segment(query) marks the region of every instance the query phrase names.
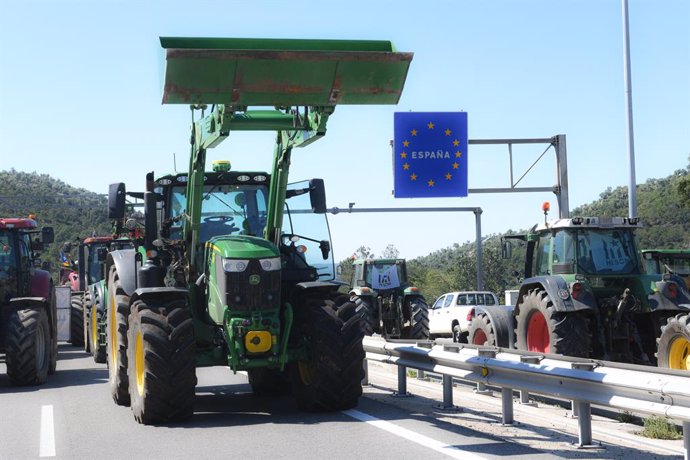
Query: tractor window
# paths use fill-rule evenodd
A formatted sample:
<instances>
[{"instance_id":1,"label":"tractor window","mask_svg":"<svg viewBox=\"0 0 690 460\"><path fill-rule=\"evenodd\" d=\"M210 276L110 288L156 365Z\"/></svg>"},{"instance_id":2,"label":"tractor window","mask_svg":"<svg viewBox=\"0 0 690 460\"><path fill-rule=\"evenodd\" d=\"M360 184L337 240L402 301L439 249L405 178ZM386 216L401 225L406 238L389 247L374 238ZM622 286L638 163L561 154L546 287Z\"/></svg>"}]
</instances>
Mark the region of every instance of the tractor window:
<instances>
[{"instance_id":1,"label":"tractor window","mask_svg":"<svg viewBox=\"0 0 690 460\"><path fill-rule=\"evenodd\" d=\"M633 272L637 267L637 255L635 251L635 244L632 232L628 230L616 229L609 230L580 230L577 235L578 247L578 265L580 269L589 274L603 274L610 273L625 274Z\"/></svg>"},{"instance_id":2,"label":"tractor window","mask_svg":"<svg viewBox=\"0 0 690 460\"><path fill-rule=\"evenodd\" d=\"M572 264L575 259L575 241L571 232L567 231L559 231L555 236L553 242L554 249L553 256L553 264Z\"/></svg>"},{"instance_id":3,"label":"tractor window","mask_svg":"<svg viewBox=\"0 0 690 460\"><path fill-rule=\"evenodd\" d=\"M684 276L690 275L690 258L684 257L686 258L669 255L664 255L662 258L662 263L669 267L672 272L679 275Z\"/></svg>"},{"instance_id":4,"label":"tractor window","mask_svg":"<svg viewBox=\"0 0 690 460\"><path fill-rule=\"evenodd\" d=\"M550 233L540 236L535 252L537 256L536 265L537 266L536 275L550 275L549 264L549 254L551 246L551 241L552 237Z\"/></svg>"},{"instance_id":5,"label":"tractor window","mask_svg":"<svg viewBox=\"0 0 690 460\"><path fill-rule=\"evenodd\" d=\"M103 244L93 244L89 246L88 251L88 284L92 284L96 283L102 279L101 268L102 262L98 260L98 249L108 247L105 243Z\"/></svg>"},{"instance_id":6,"label":"tractor window","mask_svg":"<svg viewBox=\"0 0 690 460\"><path fill-rule=\"evenodd\" d=\"M0 230L0 271L4 271L8 272L12 269L16 268L16 262L15 255L13 247L14 243L13 238L13 234L6 231Z\"/></svg>"}]
</instances>

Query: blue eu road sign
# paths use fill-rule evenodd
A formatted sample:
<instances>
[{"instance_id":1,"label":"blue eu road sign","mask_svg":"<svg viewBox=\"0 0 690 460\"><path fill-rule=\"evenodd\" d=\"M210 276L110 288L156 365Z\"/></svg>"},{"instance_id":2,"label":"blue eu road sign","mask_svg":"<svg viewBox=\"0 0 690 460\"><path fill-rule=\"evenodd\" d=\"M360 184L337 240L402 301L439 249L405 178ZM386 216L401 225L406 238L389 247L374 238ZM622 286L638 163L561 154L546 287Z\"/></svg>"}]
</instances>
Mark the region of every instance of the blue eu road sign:
<instances>
[{"instance_id":1,"label":"blue eu road sign","mask_svg":"<svg viewBox=\"0 0 690 460\"><path fill-rule=\"evenodd\" d=\"M399 198L430 197L467 197L467 150L468 140L466 112L395 112L394 117L394 197Z\"/></svg>"}]
</instances>

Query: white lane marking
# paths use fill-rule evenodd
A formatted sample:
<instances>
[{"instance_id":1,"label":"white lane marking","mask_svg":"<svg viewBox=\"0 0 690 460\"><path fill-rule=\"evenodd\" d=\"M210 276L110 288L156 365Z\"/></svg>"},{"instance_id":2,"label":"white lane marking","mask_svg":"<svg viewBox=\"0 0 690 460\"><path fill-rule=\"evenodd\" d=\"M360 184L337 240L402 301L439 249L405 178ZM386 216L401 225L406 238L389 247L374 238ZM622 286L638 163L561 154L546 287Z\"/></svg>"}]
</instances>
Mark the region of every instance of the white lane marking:
<instances>
[{"instance_id":1,"label":"white lane marking","mask_svg":"<svg viewBox=\"0 0 690 460\"><path fill-rule=\"evenodd\" d=\"M39 457L52 457L56 456L55 445L54 422L53 417L53 405L44 405L41 409L40 443Z\"/></svg>"},{"instance_id":2,"label":"white lane marking","mask_svg":"<svg viewBox=\"0 0 690 460\"><path fill-rule=\"evenodd\" d=\"M480 460L485 458L462 450L454 446L449 445L399 426L386 421L381 420L362 412L355 410L345 410L343 413L358 420L369 424L398 436L456 459L469 460Z\"/></svg>"}]
</instances>

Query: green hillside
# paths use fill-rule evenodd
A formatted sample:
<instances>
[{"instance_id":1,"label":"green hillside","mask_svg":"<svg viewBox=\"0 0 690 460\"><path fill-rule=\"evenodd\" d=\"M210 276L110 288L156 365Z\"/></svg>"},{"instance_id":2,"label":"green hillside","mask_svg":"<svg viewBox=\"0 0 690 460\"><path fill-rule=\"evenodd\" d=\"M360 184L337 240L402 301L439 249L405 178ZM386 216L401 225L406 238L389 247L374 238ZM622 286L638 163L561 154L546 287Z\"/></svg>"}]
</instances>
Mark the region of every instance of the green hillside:
<instances>
[{"instance_id":1,"label":"green hillside","mask_svg":"<svg viewBox=\"0 0 690 460\"><path fill-rule=\"evenodd\" d=\"M107 218L107 198L92 192L70 186L46 174L20 172L13 170L0 171L0 217L26 217L30 214L34 214L40 226L53 226L55 234L55 243L49 246L41 258L52 263L53 271L57 271L60 248L64 242L75 242L78 237L83 238L94 234L109 235L112 227ZM72 256L77 259L77 251L73 248Z\"/></svg>"}]
</instances>

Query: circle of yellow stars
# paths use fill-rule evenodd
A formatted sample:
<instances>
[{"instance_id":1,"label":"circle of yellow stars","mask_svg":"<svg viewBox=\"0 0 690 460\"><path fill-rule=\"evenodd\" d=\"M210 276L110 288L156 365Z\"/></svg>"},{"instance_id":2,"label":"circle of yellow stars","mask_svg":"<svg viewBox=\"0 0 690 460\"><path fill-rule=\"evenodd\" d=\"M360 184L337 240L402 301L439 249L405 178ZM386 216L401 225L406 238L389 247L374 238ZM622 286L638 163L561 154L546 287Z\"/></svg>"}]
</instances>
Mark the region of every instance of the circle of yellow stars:
<instances>
[{"instance_id":1,"label":"circle of yellow stars","mask_svg":"<svg viewBox=\"0 0 690 460\"><path fill-rule=\"evenodd\" d=\"M458 149L460 141L455 139L451 142L456 149L454 154L456 161L451 164L453 170L457 170L459 167L458 159L462 158L462 152ZM447 172L444 176L447 181L452 180L453 175L451 172ZM436 126L433 122L429 122L426 126L428 130L433 130ZM432 178L426 182L429 188L433 187L436 183ZM417 181L418 177L416 173L412 172L409 177L413 181ZM406 160L408 155L404 149L400 154L401 159ZM452 133L451 129L448 128L444 130L444 135L450 137ZM419 130L415 129L411 129L410 134L413 137L417 136ZM405 171L410 171L410 164L406 162L402 166ZM404 148L409 147L410 143L407 139L402 142Z\"/></svg>"}]
</instances>

